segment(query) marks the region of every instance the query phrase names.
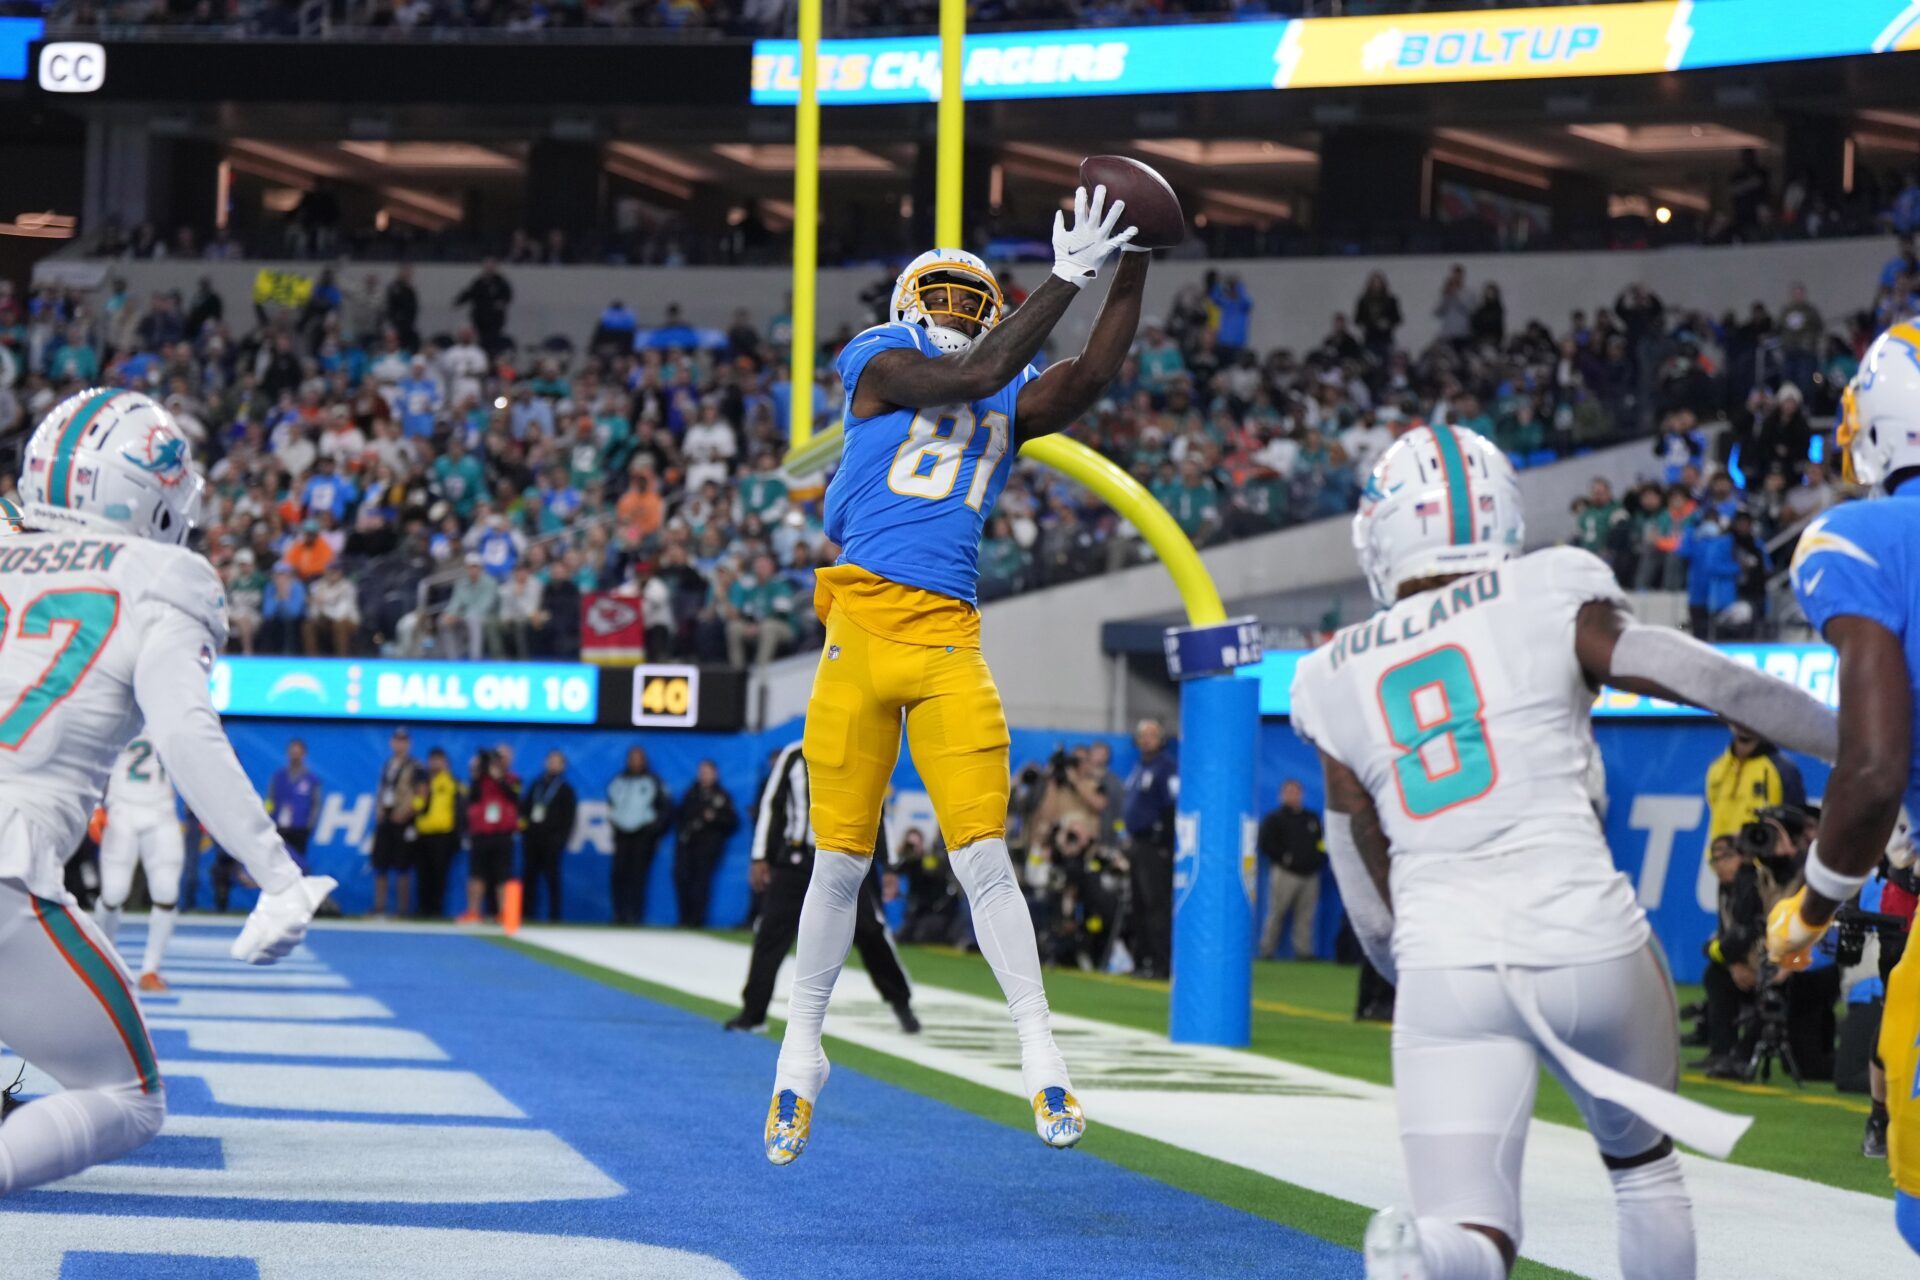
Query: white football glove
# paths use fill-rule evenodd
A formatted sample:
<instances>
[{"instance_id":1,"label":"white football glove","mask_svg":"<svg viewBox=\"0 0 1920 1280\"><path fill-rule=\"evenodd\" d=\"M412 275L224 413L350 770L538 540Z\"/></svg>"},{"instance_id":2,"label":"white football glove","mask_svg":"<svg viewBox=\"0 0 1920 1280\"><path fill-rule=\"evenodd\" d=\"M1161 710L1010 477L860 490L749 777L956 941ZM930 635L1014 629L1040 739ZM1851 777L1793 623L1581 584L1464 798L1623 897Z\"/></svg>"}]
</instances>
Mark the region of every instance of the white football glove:
<instances>
[{"instance_id":1,"label":"white football glove","mask_svg":"<svg viewBox=\"0 0 1920 1280\"><path fill-rule=\"evenodd\" d=\"M304 876L285 889L276 893L263 892L229 951L233 958L257 965L269 965L290 953L304 938L309 923L320 906L337 886L337 880L328 876Z\"/></svg>"},{"instance_id":2,"label":"white football glove","mask_svg":"<svg viewBox=\"0 0 1920 1280\"><path fill-rule=\"evenodd\" d=\"M1903 807L1890 834L1885 854L1888 861L1895 869L1904 869L1914 864L1916 851L1907 810Z\"/></svg>"},{"instance_id":3,"label":"white football glove","mask_svg":"<svg viewBox=\"0 0 1920 1280\"><path fill-rule=\"evenodd\" d=\"M1125 201L1115 201L1109 208L1106 204L1106 187L1098 184L1090 197L1084 186L1075 189L1074 222L1068 227L1063 212L1057 210L1053 238L1056 260L1051 274L1079 287L1096 277L1100 266L1117 249L1127 244L1137 233L1137 228L1130 226L1116 233L1115 229L1125 208Z\"/></svg>"}]
</instances>

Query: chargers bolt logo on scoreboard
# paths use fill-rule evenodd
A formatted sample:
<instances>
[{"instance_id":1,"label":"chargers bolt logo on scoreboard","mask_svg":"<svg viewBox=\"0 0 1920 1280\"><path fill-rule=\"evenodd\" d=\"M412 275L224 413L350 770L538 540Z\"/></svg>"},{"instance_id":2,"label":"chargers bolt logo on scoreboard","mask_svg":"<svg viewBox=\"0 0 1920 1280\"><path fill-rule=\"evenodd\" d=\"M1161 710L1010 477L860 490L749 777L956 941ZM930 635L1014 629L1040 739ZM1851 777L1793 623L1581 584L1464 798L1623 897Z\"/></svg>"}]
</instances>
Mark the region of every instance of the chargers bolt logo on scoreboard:
<instances>
[{"instance_id":1,"label":"chargers bolt logo on scoreboard","mask_svg":"<svg viewBox=\"0 0 1920 1280\"><path fill-rule=\"evenodd\" d=\"M52 93L89 93L97 91L104 86L106 67L106 52L100 44L88 42L54 42L42 47L38 64L38 82L42 90Z\"/></svg>"}]
</instances>

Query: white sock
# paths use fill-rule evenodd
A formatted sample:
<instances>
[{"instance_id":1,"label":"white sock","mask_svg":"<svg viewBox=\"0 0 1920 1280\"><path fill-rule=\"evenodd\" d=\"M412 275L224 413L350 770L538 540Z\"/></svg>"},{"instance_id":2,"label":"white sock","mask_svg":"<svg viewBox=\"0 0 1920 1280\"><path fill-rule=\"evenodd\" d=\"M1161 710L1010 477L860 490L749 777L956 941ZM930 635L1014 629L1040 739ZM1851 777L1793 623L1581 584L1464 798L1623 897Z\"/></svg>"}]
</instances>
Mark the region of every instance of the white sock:
<instances>
[{"instance_id":1,"label":"white sock","mask_svg":"<svg viewBox=\"0 0 1920 1280\"><path fill-rule=\"evenodd\" d=\"M158 1132L166 1114L163 1092L144 1093L135 1085L98 1089L64 1090L35 1099L14 1112L0 1131L0 1197L74 1174L93 1165L117 1158L145 1143Z\"/></svg>"},{"instance_id":2,"label":"white sock","mask_svg":"<svg viewBox=\"0 0 1920 1280\"><path fill-rule=\"evenodd\" d=\"M829 1070L821 1044L825 1015L832 991L850 948L855 930L858 893L870 870L870 857L821 848L817 851L798 926L795 976L790 993L787 1021L776 1070L775 1093L790 1089L806 1100L816 1100Z\"/></svg>"},{"instance_id":3,"label":"white sock","mask_svg":"<svg viewBox=\"0 0 1920 1280\"><path fill-rule=\"evenodd\" d=\"M150 910L146 946L142 969L143 974L158 973L177 920L178 910L172 905L161 907L156 905Z\"/></svg>"},{"instance_id":4,"label":"white sock","mask_svg":"<svg viewBox=\"0 0 1920 1280\"><path fill-rule=\"evenodd\" d=\"M976 941L1003 991L1021 1046L1023 1085L1028 1098L1050 1086L1072 1089L1066 1066L1054 1042L1032 919L1026 902L1015 879L1005 839L989 838L950 852L950 866L969 899Z\"/></svg>"},{"instance_id":5,"label":"white sock","mask_svg":"<svg viewBox=\"0 0 1920 1280\"><path fill-rule=\"evenodd\" d=\"M1662 1158L1629 1169L1608 1171L1615 1193L1618 1215L1619 1255L1623 1280L1693 1280L1696 1272L1696 1250L1690 1203L1677 1154L1670 1151Z\"/></svg>"},{"instance_id":6,"label":"white sock","mask_svg":"<svg viewBox=\"0 0 1920 1280\"><path fill-rule=\"evenodd\" d=\"M122 912L120 906L109 907L103 897L96 900L94 911L94 921L109 942L117 946L117 932L120 924Z\"/></svg>"},{"instance_id":7,"label":"white sock","mask_svg":"<svg viewBox=\"0 0 1920 1280\"><path fill-rule=\"evenodd\" d=\"M1427 1280L1505 1280L1507 1269L1498 1247L1485 1234L1445 1220L1425 1217L1418 1219L1422 1257L1427 1273Z\"/></svg>"}]
</instances>

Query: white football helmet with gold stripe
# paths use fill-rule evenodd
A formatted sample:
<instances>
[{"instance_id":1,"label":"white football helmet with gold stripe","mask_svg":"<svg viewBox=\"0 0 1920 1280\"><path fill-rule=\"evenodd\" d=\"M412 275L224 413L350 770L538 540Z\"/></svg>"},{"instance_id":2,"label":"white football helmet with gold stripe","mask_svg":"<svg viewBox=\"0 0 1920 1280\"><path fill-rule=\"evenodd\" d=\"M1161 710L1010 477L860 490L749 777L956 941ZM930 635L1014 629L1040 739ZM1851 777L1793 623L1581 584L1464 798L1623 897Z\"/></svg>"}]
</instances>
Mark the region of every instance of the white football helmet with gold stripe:
<instances>
[{"instance_id":1,"label":"white football helmet with gold stripe","mask_svg":"<svg viewBox=\"0 0 1920 1280\"><path fill-rule=\"evenodd\" d=\"M1895 472L1920 467L1920 324L1910 320L1894 325L1871 344L1843 397L1841 418L1836 435L1845 478L1862 485L1880 486Z\"/></svg>"},{"instance_id":2,"label":"white football helmet with gold stripe","mask_svg":"<svg viewBox=\"0 0 1920 1280\"><path fill-rule=\"evenodd\" d=\"M916 257L897 278L892 295L890 316L893 321L923 327L937 348L946 354L958 354L968 350L978 337L944 322L954 318L978 322L980 335L997 325L1004 311L1004 296L993 272L982 259L962 249L932 249Z\"/></svg>"}]
</instances>

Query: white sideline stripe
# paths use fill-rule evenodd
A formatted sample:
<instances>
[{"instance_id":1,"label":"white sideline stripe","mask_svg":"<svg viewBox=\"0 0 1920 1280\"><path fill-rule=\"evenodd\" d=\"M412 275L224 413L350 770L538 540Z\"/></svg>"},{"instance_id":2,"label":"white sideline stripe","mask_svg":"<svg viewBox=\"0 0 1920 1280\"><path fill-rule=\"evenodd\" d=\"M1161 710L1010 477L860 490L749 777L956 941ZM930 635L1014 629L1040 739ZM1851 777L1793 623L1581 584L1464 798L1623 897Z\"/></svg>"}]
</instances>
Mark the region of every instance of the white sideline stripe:
<instances>
[{"instance_id":1,"label":"white sideline stripe","mask_svg":"<svg viewBox=\"0 0 1920 1280\"><path fill-rule=\"evenodd\" d=\"M397 1274L432 1277L458 1276L465 1280L518 1280L562 1272L571 1280L740 1280L738 1271L718 1259L666 1247L585 1237L444 1228L269 1221L242 1223L220 1219L19 1212L0 1215L0 1256L6 1256L8 1280L57 1280L68 1251L253 1258L262 1275L278 1280L390 1280Z\"/></svg>"},{"instance_id":2,"label":"white sideline stripe","mask_svg":"<svg viewBox=\"0 0 1920 1280\"><path fill-rule=\"evenodd\" d=\"M152 1031L185 1032L189 1048L194 1052L289 1058L350 1058L445 1062L449 1056L425 1033L398 1027L245 1020L209 1020L150 1014L146 1019Z\"/></svg>"},{"instance_id":3,"label":"white sideline stripe","mask_svg":"<svg viewBox=\"0 0 1920 1280\"><path fill-rule=\"evenodd\" d=\"M526 1114L478 1075L462 1070L403 1067L302 1066L285 1063L240 1063L163 1059L160 1064L164 1079L201 1078L219 1105L267 1110L500 1119L524 1119Z\"/></svg>"},{"instance_id":4,"label":"white sideline stripe","mask_svg":"<svg viewBox=\"0 0 1920 1280\"><path fill-rule=\"evenodd\" d=\"M470 1204L611 1198L626 1190L553 1133L535 1129L477 1125L434 1126L329 1120L275 1120L174 1114L167 1117L165 1136L211 1137L220 1141L224 1169L169 1168L137 1163L108 1163L46 1186L47 1192L88 1193L385 1204ZM248 1239L251 1231L216 1222L225 1232L225 1247L214 1252L231 1254L235 1239ZM176 1240L166 1239L170 1251L180 1252ZM12 1218L0 1213L0 1230ZM7 1280L15 1275L9 1259Z\"/></svg>"},{"instance_id":5,"label":"white sideline stripe","mask_svg":"<svg viewBox=\"0 0 1920 1280\"><path fill-rule=\"evenodd\" d=\"M280 1021L337 1021L359 1019L392 1019L392 1011L376 998L352 994L282 992L263 993L205 989L184 989L161 994L146 994L141 1004L148 1017L265 1019Z\"/></svg>"},{"instance_id":6,"label":"white sideline stripe","mask_svg":"<svg viewBox=\"0 0 1920 1280\"><path fill-rule=\"evenodd\" d=\"M1161 1035L1056 1013L1055 1028L1089 1118L1361 1205L1375 1207L1406 1201L1391 1089L1243 1051L1171 1043ZM1686 1154L1685 1165L1698 1233L1701 1275L1753 1275L1757 1243L1764 1241L1767 1275L1829 1274L1836 1264L1835 1244L1846 1242L1846 1275L1905 1274L1912 1258L1893 1230L1890 1200ZM1003 1006L993 1001L933 987L917 987L914 1002L928 1031L915 1038L900 1032L863 971L848 970L835 991L828 1034L1019 1097L1018 1048ZM1620 1280L1610 1185L1589 1137L1580 1129L1534 1120L1530 1130L1525 1171L1525 1256L1593 1280ZM529 942L654 983L727 1004L736 1002L750 952L746 945L680 932L568 930L533 926L520 935ZM1215 1091L1126 1087L1144 1078L1205 1082ZM1780 1228L1787 1205L1794 1222L1822 1224L1818 1240ZM833 1123L830 1088L819 1121ZM776 999L784 1001L789 984L784 970ZM742 1127L757 1127L759 1116L744 1116ZM1236 1081L1243 1092L1217 1092Z\"/></svg>"},{"instance_id":7,"label":"white sideline stripe","mask_svg":"<svg viewBox=\"0 0 1920 1280\"><path fill-rule=\"evenodd\" d=\"M278 967L258 969L252 971L179 968L164 965L162 972L170 987L176 990L191 988L241 988L253 990L290 989L323 990L345 990L351 985L343 975L314 970L279 971Z\"/></svg>"}]
</instances>

